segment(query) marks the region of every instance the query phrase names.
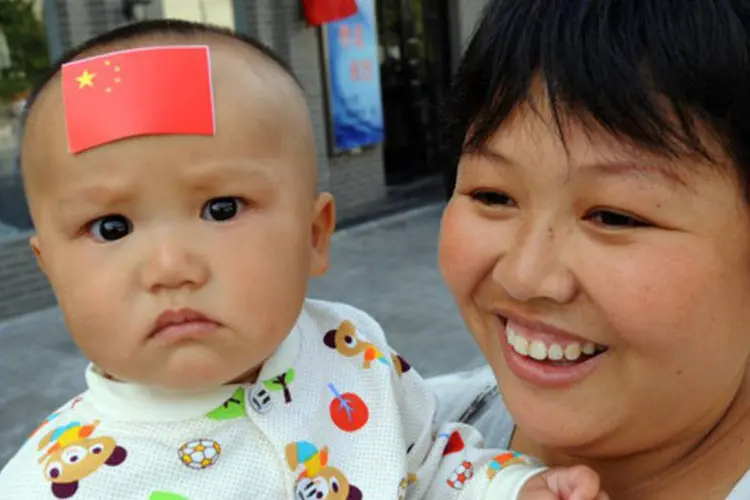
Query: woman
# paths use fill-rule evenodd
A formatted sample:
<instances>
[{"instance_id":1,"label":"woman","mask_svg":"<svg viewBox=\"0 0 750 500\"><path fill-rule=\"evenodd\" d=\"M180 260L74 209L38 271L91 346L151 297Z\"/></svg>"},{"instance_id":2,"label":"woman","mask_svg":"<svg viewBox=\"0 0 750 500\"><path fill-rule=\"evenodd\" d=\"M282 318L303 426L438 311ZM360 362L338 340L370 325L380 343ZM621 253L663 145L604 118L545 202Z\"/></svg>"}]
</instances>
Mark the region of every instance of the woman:
<instances>
[{"instance_id":1,"label":"woman","mask_svg":"<svg viewBox=\"0 0 750 500\"><path fill-rule=\"evenodd\" d=\"M738 0L565 0L491 0L456 75L450 130L460 158L451 179L454 190L443 217L440 246L440 266L464 319L491 366L504 399L492 406L495 442L535 456L554 466L582 462L598 471L611 498L645 500L750 499L750 429L750 204L750 3Z\"/></svg>"}]
</instances>

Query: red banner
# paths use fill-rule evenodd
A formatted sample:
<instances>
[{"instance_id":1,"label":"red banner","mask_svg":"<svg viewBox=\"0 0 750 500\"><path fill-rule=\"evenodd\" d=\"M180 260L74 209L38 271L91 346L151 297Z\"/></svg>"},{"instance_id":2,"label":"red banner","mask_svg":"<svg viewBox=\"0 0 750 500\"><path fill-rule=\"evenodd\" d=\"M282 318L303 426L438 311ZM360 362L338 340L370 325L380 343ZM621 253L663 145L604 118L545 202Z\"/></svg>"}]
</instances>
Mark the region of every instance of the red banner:
<instances>
[{"instance_id":1,"label":"red banner","mask_svg":"<svg viewBox=\"0 0 750 500\"><path fill-rule=\"evenodd\" d=\"M304 6L305 16L309 24L315 26L319 26L323 24L332 22L352 16L358 12L358 8L355 0L302 0Z\"/></svg>"}]
</instances>

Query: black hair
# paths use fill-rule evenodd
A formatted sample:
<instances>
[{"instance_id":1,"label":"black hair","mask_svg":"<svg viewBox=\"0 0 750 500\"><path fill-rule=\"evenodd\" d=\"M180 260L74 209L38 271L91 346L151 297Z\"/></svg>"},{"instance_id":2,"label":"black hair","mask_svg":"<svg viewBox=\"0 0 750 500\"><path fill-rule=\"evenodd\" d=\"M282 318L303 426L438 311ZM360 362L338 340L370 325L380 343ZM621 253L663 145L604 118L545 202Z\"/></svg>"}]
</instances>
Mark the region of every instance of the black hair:
<instances>
[{"instance_id":1,"label":"black hair","mask_svg":"<svg viewBox=\"0 0 750 500\"><path fill-rule=\"evenodd\" d=\"M61 70L62 66L66 63L74 60L83 54L107 46L115 45L119 42L159 36L176 36L180 37L207 36L222 37L237 41L265 57L280 68L302 89L301 83L287 62L283 59L268 46L256 39L218 26L190 21L171 19L157 19L128 24L107 32L89 40L65 53L60 59L53 64L45 75L32 89L27 100L22 121L24 123L39 96L50 82Z\"/></svg>"},{"instance_id":2,"label":"black hair","mask_svg":"<svg viewBox=\"0 0 750 500\"><path fill-rule=\"evenodd\" d=\"M458 157L483 145L521 103L530 103L531 86L537 79L544 84L559 134L564 143L563 122L566 117L578 118L583 124L594 124L631 144L670 157L693 153L711 159L696 130L699 124L706 125L735 163L741 180L746 184L750 175L750 3L745 0L490 0L456 72L446 110L446 144L448 148L446 183L450 192L454 187Z\"/></svg>"}]
</instances>

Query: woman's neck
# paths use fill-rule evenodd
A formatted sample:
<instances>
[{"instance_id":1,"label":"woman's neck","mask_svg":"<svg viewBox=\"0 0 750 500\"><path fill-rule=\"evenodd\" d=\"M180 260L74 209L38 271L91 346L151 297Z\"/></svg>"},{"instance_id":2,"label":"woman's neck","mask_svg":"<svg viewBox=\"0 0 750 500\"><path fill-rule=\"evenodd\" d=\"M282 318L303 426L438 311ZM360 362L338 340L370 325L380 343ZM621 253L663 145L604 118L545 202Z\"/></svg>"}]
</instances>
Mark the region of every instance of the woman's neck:
<instances>
[{"instance_id":1,"label":"woman's neck","mask_svg":"<svg viewBox=\"0 0 750 500\"><path fill-rule=\"evenodd\" d=\"M750 380L747 375L734 400L718 419L714 418L712 424L706 425L671 445L616 459L588 459L559 452L537 444L527 438L520 428L510 444L513 449L538 457L550 466L564 466L576 464L587 464L600 474L603 486L613 500L660 500L666 498L679 498L685 500L723 500L750 466Z\"/></svg>"}]
</instances>

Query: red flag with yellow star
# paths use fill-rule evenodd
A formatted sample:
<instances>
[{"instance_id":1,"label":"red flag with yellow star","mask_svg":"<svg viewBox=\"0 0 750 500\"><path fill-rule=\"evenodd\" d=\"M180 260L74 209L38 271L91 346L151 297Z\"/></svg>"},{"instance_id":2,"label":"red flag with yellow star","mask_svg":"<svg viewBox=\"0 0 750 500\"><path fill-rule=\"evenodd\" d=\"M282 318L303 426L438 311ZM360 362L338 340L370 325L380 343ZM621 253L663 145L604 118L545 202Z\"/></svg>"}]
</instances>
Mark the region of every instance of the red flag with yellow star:
<instances>
[{"instance_id":1,"label":"red flag with yellow star","mask_svg":"<svg viewBox=\"0 0 750 500\"><path fill-rule=\"evenodd\" d=\"M118 51L74 61L63 65L61 74L69 150L73 154L128 137L167 134L213 135L215 131L215 120L210 68L209 51L208 46L162 46Z\"/></svg>"}]
</instances>

